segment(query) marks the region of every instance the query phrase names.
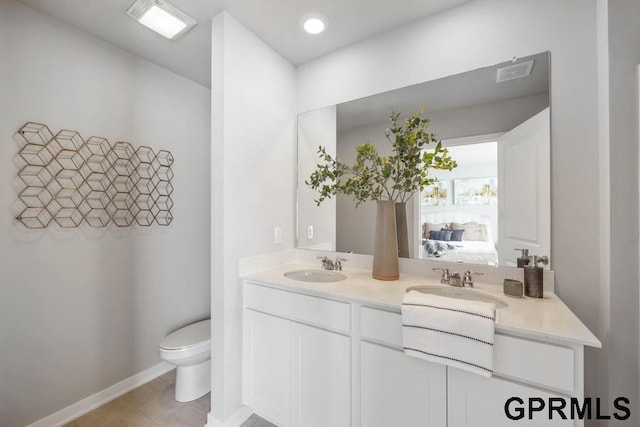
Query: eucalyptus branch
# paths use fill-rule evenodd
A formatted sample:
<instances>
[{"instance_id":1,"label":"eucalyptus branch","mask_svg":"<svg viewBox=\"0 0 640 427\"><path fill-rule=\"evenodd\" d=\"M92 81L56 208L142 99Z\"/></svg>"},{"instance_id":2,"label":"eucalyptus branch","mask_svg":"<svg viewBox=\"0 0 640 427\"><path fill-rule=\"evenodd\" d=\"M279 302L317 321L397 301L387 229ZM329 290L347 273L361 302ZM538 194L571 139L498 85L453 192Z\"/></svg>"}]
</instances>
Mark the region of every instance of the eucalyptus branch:
<instances>
[{"instance_id":1,"label":"eucalyptus branch","mask_svg":"<svg viewBox=\"0 0 640 427\"><path fill-rule=\"evenodd\" d=\"M417 192L423 191L424 187L438 181L427 173L432 169L452 170L458 165L449 155L436 134L426 131L432 121L422 116L424 109L403 120L399 119L400 113L394 112L390 115L391 127L384 133L391 146L391 156L381 157L373 144L369 142L356 146L356 161L351 167L327 153L325 148L319 147L318 152L321 162L305 183L311 188L318 191L320 195L316 202L319 205L325 200L340 193L352 197L358 206L361 202L388 200L404 203ZM426 151L428 144L435 144L433 151Z\"/></svg>"}]
</instances>

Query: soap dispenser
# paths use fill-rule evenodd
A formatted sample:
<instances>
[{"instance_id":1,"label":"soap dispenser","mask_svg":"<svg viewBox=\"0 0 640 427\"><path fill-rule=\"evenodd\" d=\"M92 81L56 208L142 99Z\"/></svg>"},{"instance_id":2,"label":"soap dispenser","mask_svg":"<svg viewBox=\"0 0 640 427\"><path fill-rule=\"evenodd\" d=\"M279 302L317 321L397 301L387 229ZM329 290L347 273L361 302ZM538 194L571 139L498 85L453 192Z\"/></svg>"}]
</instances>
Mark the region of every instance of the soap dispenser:
<instances>
[{"instance_id":1,"label":"soap dispenser","mask_svg":"<svg viewBox=\"0 0 640 427\"><path fill-rule=\"evenodd\" d=\"M527 265L529 264L529 250L527 249L518 249L517 247L516 251L521 251L521 255L517 259L517 267L519 268L523 268Z\"/></svg>"},{"instance_id":2,"label":"soap dispenser","mask_svg":"<svg viewBox=\"0 0 640 427\"><path fill-rule=\"evenodd\" d=\"M529 259L528 265L524 266L524 292L525 296L537 298L543 298L543 268L539 264L548 264L548 257L532 255Z\"/></svg>"}]
</instances>

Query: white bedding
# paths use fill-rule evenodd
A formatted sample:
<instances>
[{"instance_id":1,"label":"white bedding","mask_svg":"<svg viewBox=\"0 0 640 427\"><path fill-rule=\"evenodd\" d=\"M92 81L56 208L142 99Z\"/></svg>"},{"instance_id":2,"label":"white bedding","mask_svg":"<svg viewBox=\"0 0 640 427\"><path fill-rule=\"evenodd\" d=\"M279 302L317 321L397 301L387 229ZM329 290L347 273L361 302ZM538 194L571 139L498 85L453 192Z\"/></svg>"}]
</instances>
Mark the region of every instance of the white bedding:
<instances>
[{"instance_id":1,"label":"white bedding","mask_svg":"<svg viewBox=\"0 0 640 427\"><path fill-rule=\"evenodd\" d=\"M446 243L456 248L434 255L428 254L423 244L421 246L420 257L424 259L436 259L448 261L458 261L474 263L478 264L497 265L498 261L498 254L493 241L450 241Z\"/></svg>"}]
</instances>

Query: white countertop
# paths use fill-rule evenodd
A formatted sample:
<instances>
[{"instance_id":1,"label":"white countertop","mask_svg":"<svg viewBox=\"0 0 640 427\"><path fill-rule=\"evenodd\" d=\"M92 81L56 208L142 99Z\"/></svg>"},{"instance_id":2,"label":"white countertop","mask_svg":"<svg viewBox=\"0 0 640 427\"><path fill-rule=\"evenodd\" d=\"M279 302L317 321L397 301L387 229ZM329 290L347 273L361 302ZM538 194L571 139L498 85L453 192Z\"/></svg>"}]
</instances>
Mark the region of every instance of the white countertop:
<instances>
[{"instance_id":1,"label":"white countertop","mask_svg":"<svg viewBox=\"0 0 640 427\"><path fill-rule=\"evenodd\" d=\"M503 294L501 283L497 286L476 282L474 290L494 296L507 303L507 307L496 310L496 331L526 337L584 345L601 348L601 343L560 299L553 292L545 292L544 298L512 297ZM369 270L346 268L342 271L348 278L339 282L321 283L297 281L284 277L285 272L304 269L318 269L318 264L290 263L259 272L245 275L240 278L245 280L278 288L319 296L362 303L372 306L399 312L402 301L408 287L421 285L444 286L430 278L401 274L398 281L381 281L373 279Z\"/></svg>"}]
</instances>

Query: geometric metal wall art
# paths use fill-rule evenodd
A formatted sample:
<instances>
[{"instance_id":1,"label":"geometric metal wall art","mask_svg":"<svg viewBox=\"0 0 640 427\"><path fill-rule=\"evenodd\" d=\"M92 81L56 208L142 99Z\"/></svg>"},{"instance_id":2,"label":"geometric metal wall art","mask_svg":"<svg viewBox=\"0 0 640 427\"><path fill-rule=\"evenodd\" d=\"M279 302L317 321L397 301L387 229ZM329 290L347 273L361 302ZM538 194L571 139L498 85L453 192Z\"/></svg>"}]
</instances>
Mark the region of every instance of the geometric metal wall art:
<instances>
[{"instance_id":1,"label":"geometric metal wall art","mask_svg":"<svg viewBox=\"0 0 640 427\"><path fill-rule=\"evenodd\" d=\"M18 155L24 165L17 174L22 188L18 196L24 207L16 219L29 229L44 228L54 223L63 228L77 227L84 223L92 227L105 227L111 223L118 227L126 227L136 224L143 226L159 225L168 226L173 220L172 212L173 172L171 167L175 159L169 151L163 150L156 153L150 147L142 146L136 149L128 142L117 142L112 145L104 138L93 136L85 141L77 131L61 130L55 136L45 124L29 122L18 130L17 135L21 145Z\"/></svg>"}]
</instances>

